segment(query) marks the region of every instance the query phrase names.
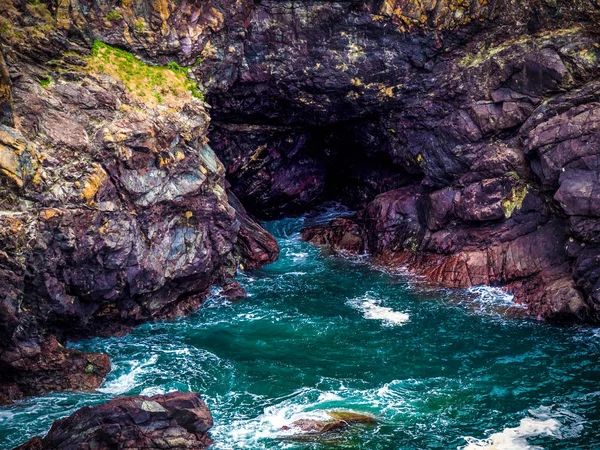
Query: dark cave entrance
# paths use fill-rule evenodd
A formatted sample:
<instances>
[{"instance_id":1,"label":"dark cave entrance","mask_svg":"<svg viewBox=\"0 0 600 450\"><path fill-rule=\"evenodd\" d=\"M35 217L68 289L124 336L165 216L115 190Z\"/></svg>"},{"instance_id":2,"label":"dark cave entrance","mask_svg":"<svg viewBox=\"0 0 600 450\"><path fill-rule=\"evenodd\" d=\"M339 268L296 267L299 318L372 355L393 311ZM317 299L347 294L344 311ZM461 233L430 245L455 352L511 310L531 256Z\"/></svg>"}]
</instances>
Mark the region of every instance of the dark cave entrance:
<instances>
[{"instance_id":1,"label":"dark cave entrance","mask_svg":"<svg viewBox=\"0 0 600 450\"><path fill-rule=\"evenodd\" d=\"M383 133L377 119L362 118L322 126L308 125L268 125L263 123L247 124L213 121L210 134L210 144L225 166L228 180L232 190L252 215L263 220L303 214L323 203L331 201L340 203L353 210L361 209L379 194L411 184L420 182L423 176L420 172L409 173L405 167L395 162L390 154L387 133Z\"/></svg>"}]
</instances>

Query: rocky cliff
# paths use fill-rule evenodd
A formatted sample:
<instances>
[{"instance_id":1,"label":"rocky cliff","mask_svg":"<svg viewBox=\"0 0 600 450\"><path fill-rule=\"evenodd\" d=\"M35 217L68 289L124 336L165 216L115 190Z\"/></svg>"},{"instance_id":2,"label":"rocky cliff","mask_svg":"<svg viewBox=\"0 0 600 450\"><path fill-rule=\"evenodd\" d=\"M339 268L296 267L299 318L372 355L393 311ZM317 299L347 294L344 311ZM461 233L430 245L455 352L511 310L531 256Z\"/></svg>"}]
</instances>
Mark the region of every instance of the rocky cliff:
<instances>
[{"instance_id":1,"label":"rocky cliff","mask_svg":"<svg viewBox=\"0 0 600 450\"><path fill-rule=\"evenodd\" d=\"M73 351L62 346L66 340L90 336L119 334L147 320L173 317L194 311L207 295L212 284L228 284L239 266L254 268L276 260L278 249L274 239L249 217L227 188L223 166L207 143L209 116L197 84L178 63L165 68L147 63L125 51L80 37L61 27L61 16L49 4L34 3L2 4L2 40L4 57L0 66L2 124L0 132L0 403L53 390L94 389L111 367L107 356Z\"/></svg>"},{"instance_id":2,"label":"rocky cliff","mask_svg":"<svg viewBox=\"0 0 600 450\"><path fill-rule=\"evenodd\" d=\"M204 77L213 109L212 144L226 167L234 191L251 211L266 218L302 212L316 201L334 199L361 210L353 223L306 231L305 237L315 243L371 252L382 265L409 269L445 286L460 287L483 284L507 287L534 317L560 321L598 322L600 302L600 251L598 233L598 134L595 118L599 111L597 4L584 1L472 1L292 2L262 1L250 11L243 33L224 33L231 55L216 54Z\"/></svg>"},{"instance_id":3,"label":"rocky cliff","mask_svg":"<svg viewBox=\"0 0 600 450\"><path fill-rule=\"evenodd\" d=\"M539 318L598 322L600 298L600 213L598 197L599 43L597 29L599 9L593 1L427 0L330 1L210 0L200 2L72 0L3 0L0 4L0 41L4 57L0 63L0 333L0 383L3 401L50 390L94 388L110 367L106 356L76 353L61 346L69 338L120 333L143 321L188 313L201 303L212 284L227 284L237 267L254 268L275 260L276 242L252 219L302 213L323 200L337 200L362 211L354 219L304 233L313 242L374 254L382 264L407 267L445 285L459 287L482 283L505 286Z\"/></svg>"}]
</instances>

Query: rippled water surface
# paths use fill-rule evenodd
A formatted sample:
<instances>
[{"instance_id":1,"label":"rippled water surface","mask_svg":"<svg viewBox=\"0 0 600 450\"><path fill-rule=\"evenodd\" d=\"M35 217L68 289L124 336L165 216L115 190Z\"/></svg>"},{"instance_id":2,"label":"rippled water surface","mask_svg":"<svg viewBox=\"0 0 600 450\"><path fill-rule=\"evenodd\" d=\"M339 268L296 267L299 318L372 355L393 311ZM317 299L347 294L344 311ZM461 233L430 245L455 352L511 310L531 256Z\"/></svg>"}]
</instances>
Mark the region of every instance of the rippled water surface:
<instances>
[{"instance_id":1,"label":"rippled water surface","mask_svg":"<svg viewBox=\"0 0 600 450\"><path fill-rule=\"evenodd\" d=\"M595 449L600 448L600 330L587 328L561 328L505 317L506 311L516 307L506 295L486 288L450 293L423 286L402 275L390 275L373 269L364 261L350 261L327 256L299 239L298 231L312 219L288 219L267 224L267 228L278 238L282 252L278 263L239 279L251 296L242 303L228 303L215 295L194 316L173 322L144 325L124 338L97 339L71 344L78 349L109 353L114 368L98 393L59 393L31 399L0 410L0 447L9 448L47 430L53 421L83 406L103 402L119 394L152 394L178 390L201 392L214 415L214 449ZM290 440L281 427L303 417L318 417L335 408L366 412L378 417L377 426L351 428L348 432L318 440Z\"/></svg>"}]
</instances>

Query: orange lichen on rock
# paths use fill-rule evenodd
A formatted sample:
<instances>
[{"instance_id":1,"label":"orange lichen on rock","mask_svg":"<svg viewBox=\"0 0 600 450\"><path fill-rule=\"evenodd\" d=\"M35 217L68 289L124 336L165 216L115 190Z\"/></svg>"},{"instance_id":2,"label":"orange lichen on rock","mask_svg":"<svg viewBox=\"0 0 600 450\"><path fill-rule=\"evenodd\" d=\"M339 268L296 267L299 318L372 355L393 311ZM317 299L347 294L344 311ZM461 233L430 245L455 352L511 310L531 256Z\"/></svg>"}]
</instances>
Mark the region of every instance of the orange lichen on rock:
<instances>
[{"instance_id":1,"label":"orange lichen on rock","mask_svg":"<svg viewBox=\"0 0 600 450\"><path fill-rule=\"evenodd\" d=\"M94 198L100 187L103 183L108 177L106 173L102 167L99 164L95 163L93 165L93 170L88 176L85 180L83 185L82 194L83 199L89 204L93 203Z\"/></svg>"},{"instance_id":2,"label":"orange lichen on rock","mask_svg":"<svg viewBox=\"0 0 600 450\"><path fill-rule=\"evenodd\" d=\"M377 16L390 17L400 26L401 30L416 27L424 27L440 29L450 29L465 24L474 19L489 18L493 13L493 9L489 4L488 0L384 0Z\"/></svg>"}]
</instances>

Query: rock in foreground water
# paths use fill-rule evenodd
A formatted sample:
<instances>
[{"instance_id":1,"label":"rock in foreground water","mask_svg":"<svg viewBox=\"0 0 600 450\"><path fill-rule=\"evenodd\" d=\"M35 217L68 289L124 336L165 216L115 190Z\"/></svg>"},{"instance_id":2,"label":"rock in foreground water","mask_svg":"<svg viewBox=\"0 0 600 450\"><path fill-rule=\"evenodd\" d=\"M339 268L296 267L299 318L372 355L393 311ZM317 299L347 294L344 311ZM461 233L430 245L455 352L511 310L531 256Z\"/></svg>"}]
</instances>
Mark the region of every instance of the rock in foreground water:
<instances>
[{"instance_id":1,"label":"rock in foreground water","mask_svg":"<svg viewBox=\"0 0 600 450\"><path fill-rule=\"evenodd\" d=\"M51 450L92 449L96 450L149 448L156 449L206 449L212 442L208 432L213 424L212 415L198 394L192 393L173 392L165 395L124 397L119 397L98 406L82 408L70 416L56 421L44 438L36 437L14 450Z\"/></svg>"},{"instance_id":2,"label":"rock in foreground water","mask_svg":"<svg viewBox=\"0 0 600 450\"><path fill-rule=\"evenodd\" d=\"M348 424L341 420L327 420L306 418L297 420L288 426L282 427L282 431L296 430L301 433L322 434L334 431L338 431L344 429Z\"/></svg>"},{"instance_id":3,"label":"rock in foreground water","mask_svg":"<svg viewBox=\"0 0 600 450\"><path fill-rule=\"evenodd\" d=\"M328 411L327 414L331 417L337 420L341 420L349 424L376 424L377 422L376 418L369 414L353 412L354 411Z\"/></svg>"}]
</instances>

